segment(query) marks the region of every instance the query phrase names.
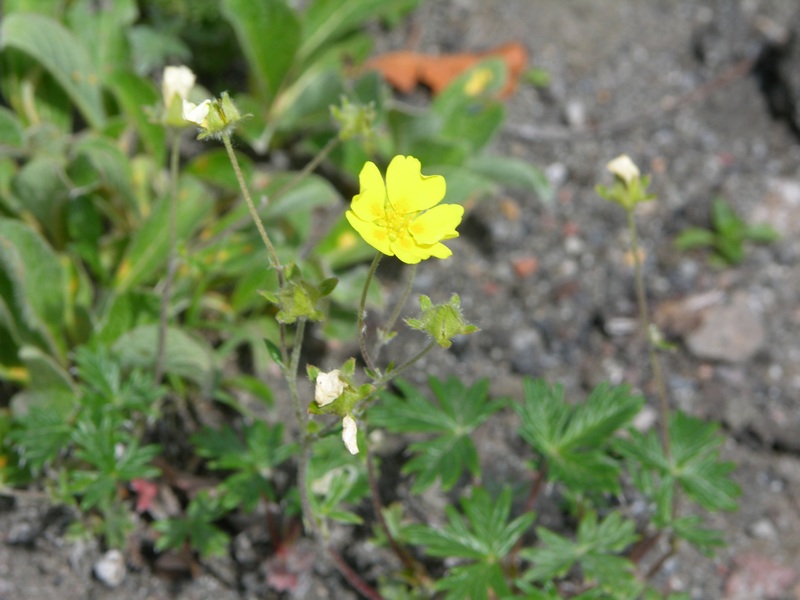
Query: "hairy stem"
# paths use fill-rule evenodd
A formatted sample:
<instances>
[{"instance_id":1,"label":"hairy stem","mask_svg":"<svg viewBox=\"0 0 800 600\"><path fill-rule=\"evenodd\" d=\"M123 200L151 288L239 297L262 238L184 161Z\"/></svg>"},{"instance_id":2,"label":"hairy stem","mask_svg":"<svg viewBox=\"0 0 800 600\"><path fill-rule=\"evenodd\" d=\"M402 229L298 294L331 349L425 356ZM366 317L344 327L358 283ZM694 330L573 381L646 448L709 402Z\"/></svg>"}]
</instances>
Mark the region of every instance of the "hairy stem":
<instances>
[{"instance_id":1,"label":"hairy stem","mask_svg":"<svg viewBox=\"0 0 800 600\"><path fill-rule=\"evenodd\" d=\"M366 301L369 287L381 260L382 254L377 253L371 265L365 281L360 300L358 312L357 325L357 332L361 354L366 365L371 372L377 373L374 363L369 354L366 337L366 328L364 322L366 308Z\"/></svg>"},{"instance_id":2,"label":"hairy stem","mask_svg":"<svg viewBox=\"0 0 800 600\"><path fill-rule=\"evenodd\" d=\"M264 244L267 249L270 256L271 266L276 269L281 287L283 286L283 274L280 261L273 245L265 230L263 223L256 209L245 181L228 133L222 133L222 140L235 173L239 185L253 221L256 226Z\"/></svg>"},{"instance_id":3,"label":"hairy stem","mask_svg":"<svg viewBox=\"0 0 800 600\"><path fill-rule=\"evenodd\" d=\"M173 130L171 134L170 173L170 189L168 221L169 241L166 277L164 283L161 299L155 368L155 385L159 384L163 377L165 369L165 359L170 297L177 263L175 255L175 250L177 239L177 206L179 190L178 182L180 153L180 136L178 132Z\"/></svg>"},{"instance_id":4,"label":"hairy stem","mask_svg":"<svg viewBox=\"0 0 800 600\"><path fill-rule=\"evenodd\" d=\"M402 310L407 302L410 295L417 269L417 265L415 264L411 266L408 278L402 294L389 318L384 326L384 335L389 335L399 317ZM389 342L385 338L377 347L375 352L377 360L383 345Z\"/></svg>"},{"instance_id":5,"label":"hairy stem","mask_svg":"<svg viewBox=\"0 0 800 600\"><path fill-rule=\"evenodd\" d=\"M641 326L646 337L649 358L659 400L659 406L662 444L666 457L669 458L671 446L669 436L669 403L659 357L650 333L651 325L647 300L646 296L639 249L638 234L632 210L627 210L627 221L631 239L631 250L633 257L635 273L635 281L637 300L640 314Z\"/></svg>"},{"instance_id":6,"label":"hairy stem","mask_svg":"<svg viewBox=\"0 0 800 600\"><path fill-rule=\"evenodd\" d=\"M330 139L327 143L307 165L289 181L273 194L276 198L290 190L315 170L337 145L341 139L337 136Z\"/></svg>"}]
</instances>

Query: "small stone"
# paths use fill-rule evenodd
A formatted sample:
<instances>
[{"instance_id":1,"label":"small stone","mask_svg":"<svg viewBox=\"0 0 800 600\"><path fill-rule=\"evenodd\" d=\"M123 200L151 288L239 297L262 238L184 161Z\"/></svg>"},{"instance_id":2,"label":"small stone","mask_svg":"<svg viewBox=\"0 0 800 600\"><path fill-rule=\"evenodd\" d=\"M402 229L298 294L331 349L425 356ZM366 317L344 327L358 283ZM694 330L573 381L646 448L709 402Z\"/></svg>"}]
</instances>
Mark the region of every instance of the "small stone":
<instances>
[{"instance_id":1,"label":"small stone","mask_svg":"<svg viewBox=\"0 0 800 600\"><path fill-rule=\"evenodd\" d=\"M777 532L775 527L771 521L765 517L752 523L748 528L748 532L754 537L759 539L772 540L777 539Z\"/></svg>"},{"instance_id":2,"label":"small stone","mask_svg":"<svg viewBox=\"0 0 800 600\"><path fill-rule=\"evenodd\" d=\"M734 363L744 362L751 358L762 346L765 340L765 334L760 315L751 308L744 294L736 294L729 305L712 307L705 315L701 325L687 336L686 342L691 352L698 358L718 360Z\"/></svg>"},{"instance_id":3,"label":"small stone","mask_svg":"<svg viewBox=\"0 0 800 600\"><path fill-rule=\"evenodd\" d=\"M97 579L110 588L116 588L121 584L126 575L126 566L123 553L116 549L112 549L107 552L94 564L93 571Z\"/></svg>"},{"instance_id":4,"label":"small stone","mask_svg":"<svg viewBox=\"0 0 800 600\"><path fill-rule=\"evenodd\" d=\"M22 545L24 546L33 544L38 534L37 528L27 521L19 521L12 524L7 537L7 543L11 545Z\"/></svg>"},{"instance_id":5,"label":"small stone","mask_svg":"<svg viewBox=\"0 0 800 600\"><path fill-rule=\"evenodd\" d=\"M795 570L777 563L762 555L748 553L736 556L732 571L726 582L724 600L752 600L756 599L769 600L776 600L783 597L791 587L798 579L798 575Z\"/></svg>"}]
</instances>

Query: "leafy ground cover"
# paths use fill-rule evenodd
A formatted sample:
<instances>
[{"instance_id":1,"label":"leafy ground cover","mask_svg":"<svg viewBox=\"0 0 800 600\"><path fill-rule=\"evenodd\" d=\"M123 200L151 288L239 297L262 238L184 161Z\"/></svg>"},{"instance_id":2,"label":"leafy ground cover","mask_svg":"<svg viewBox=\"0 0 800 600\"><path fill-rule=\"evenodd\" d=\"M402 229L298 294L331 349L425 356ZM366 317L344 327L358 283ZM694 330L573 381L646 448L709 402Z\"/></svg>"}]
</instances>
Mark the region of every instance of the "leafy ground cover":
<instances>
[{"instance_id":1,"label":"leafy ground cover","mask_svg":"<svg viewBox=\"0 0 800 600\"><path fill-rule=\"evenodd\" d=\"M763 199L753 204L769 205L766 191L792 176L791 163L797 148L789 133L768 118L754 82L744 79L729 83L722 97L712 95L680 112L640 120L629 137L597 136L590 129L593 120L606 124L662 99L662 94L693 91L695 80L682 84L680 75L713 76L725 51L714 45L713 25L726 32L758 15L714 11L698 2L676 10L658 3L626 12L627 5L612 11L597 9L589 17L543 2L534 21L525 7L510 2L501 12L477 4L455 3L428 7L417 22L436 22L443 27L423 27L422 44L432 50L468 50L470 46L487 48L502 35L528 39L533 31L541 34L530 40L533 57L539 56L552 75L551 87L543 92L524 87L504 110L508 110L507 134L498 141L497 150L524 158L526 163L545 165L556 192L554 204L547 205L529 191L506 191L470 180L454 188L469 199L476 188L494 190L486 202L476 202L459 239L450 242L459 261L420 266L413 291L432 295L442 302L458 291L462 309L483 330L478 334L456 339L448 353L427 355L425 369L405 373L412 383L398 387L395 402L382 405L388 412L371 417L391 430L413 435L411 446L389 440L377 453L382 464L381 494L390 511L386 516L392 536L442 560L428 564L440 578L449 559L450 575L436 584L442 593L463 597L474 581L491 581L496 592L505 593L496 559L516 552L515 544L531 523L530 513L519 512L529 474L521 467L533 457L550 456L554 480L579 485L583 480L565 482L586 461L594 461L592 471L604 485L614 488L616 464L607 462L609 456L634 458L659 470L665 466L655 437L639 436L619 445L612 454L592 446L603 439L577 436L564 422L587 422L560 404L558 388L534 389L532 379L523 384L523 376L540 377L565 385L568 397L580 403L601 380L610 380L615 387L625 381L643 390L646 397L654 399L641 346L634 334L637 316L630 255L625 254L624 217L593 194L594 184L603 180L602 165L624 149L644 165L649 161L660 203L646 210L641 222L645 268L656 274L648 287L660 327L680 349L665 358L669 389L678 407L700 418L722 421L730 438L722 452L740 466L735 475L745 491L740 516L715 515L711 524L724 531L730 545L714 563L698 559L689 549L670 556L660 569L661 585L699 597L776 597L790 589L796 573L796 549L780 530L791 530L792 508L798 484L792 426L797 407L792 404L794 384L791 356L796 356L796 342L789 333L790 307L796 305L797 275L791 260L796 254L796 239L785 235L778 245L748 250L744 263L734 271L717 270L705 264L703 255L675 255L671 241L675 234L691 225L707 226L708 207L719 186L748 222L757 215L747 199ZM35 496L15 495L16 509L6 514L17 526L8 528L11 545L4 548L11 574L4 580L13 595L23 585L27 591L44 586L36 596L81 597L89 587L92 594L167 595L170 583L149 576L153 569L185 578L176 588L184 597L243 596L347 597L349 592L326 558L297 536L299 518L284 508L278 514L263 505L251 516L220 518L230 507L225 502L245 504L255 491L266 498L275 498L288 489L293 473L285 459L293 452L277 424L264 425L250 416L281 415L271 422L292 423L292 410L279 400L280 373L274 367L276 352L262 343L263 337L279 342L275 326L259 319L258 290L274 285L253 264L266 259L264 254L253 259L253 247L259 243L255 229L233 243L200 245L200 254L186 251L186 273L178 273L172 297L182 313L179 330L174 324L166 338L167 358L164 368L168 388L189 392L192 402L157 405L164 428L141 445L130 423L133 416L147 427L153 396L163 392L148 379L155 357L160 289L150 294L141 290L162 279L170 236L154 225L130 227L127 235L141 236L141 241L97 240L74 234L92 231L90 223L105 222L105 211L97 218L97 207L121 198L112 188L113 179L97 182L97 172L114 176L114 170L102 170L94 163L119 155L102 140L118 135L112 130L55 156L56 173L67 159L69 173L88 187L91 198L79 204L72 231L60 232L52 221L40 218L53 210L52 204L33 217L47 222L43 235L56 250L74 252L87 264L92 281L110 281L117 296L126 296L99 335L106 341L118 340L111 357L100 352L76 354L74 368L65 375L58 365L73 359L67 350L83 338L64 336L65 324L46 324L63 312L45 304L32 309L43 320L24 320L26 349L17 354L25 362L9 364L10 375L23 373L20 366L37 374L20 402L33 403L42 394L74 405L70 418L83 425L71 431L57 418L24 427L29 436L42 431L54 447L28 441L28 446L40 449L39 468L68 440L74 451L66 458L78 460L71 479L57 481L59 497L91 514L99 508L103 521L75 519L77 513L38 505ZM611 576L610 584L619 586L627 572L625 565L609 559L598 572L596 561L612 558L634 543L631 524L612 512L604 518L588 510L576 530L569 505L579 506L579 500L548 489L537 501L539 544L523 552L523 558L536 566L517 585L551 593L542 583L552 577L560 578L578 563L583 572ZM400 569L393 554L371 541L370 532L351 526L369 516L368 510L351 501L348 511L341 510L340 500L356 500L369 488L364 472L352 467L337 434L316 450L310 480L321 481L313 497L315 513L351 524L344 527L332 524L331 535L339 541L345 558L371 581L381 581ZM95 537L84 537L82 544L72 544L73 567L60 554L46 555L62 538L67 522L92 526L113 545L117 531L130 532L126 511L115 521L115 506L130 506L133 500L115 495L119 481L131 481L132 488L151 478L150 465L155 442L169 461L157 465L168 484L155 489L140 486L136 494L141 502L149 490L173 495L174 503L162 497L134 515L133 529L142 535L134 545L143 555L128 552L129 572L117 590L104 593L102 585L85 579L102 552ZM760 308L773 318L761 322L764 341L742 360L705 353L696 339L698 328L684 322L701 319L687 304L667 304L719 288L723 299L737 290L762 303ZM339 321L329 320L324 335L312 338L319 347L307 349L310 360L328 370L354 353L347 336L330 337L355 315L359 283L351 283L348 296L346 273L368 255L349 254L335 242L340 236L325 237L319 247L328 267L313 266L310 273L326 275L329 267L341 278L331 313L345 313ZM395 115L397 142L404 152L442 152L454 162L441 172L455 182L465 155L487 140L478 120L455 115L436 145L428 135L401 137L431 132L424 118L418 128L409 127L409 115ZM213 210L201 200L212 190L232 206L237 192L222 151L203 146L189 167L189 177L184 176L182 192L199 202L193 208L205 214L176 214L181 240L194 230L204 239L203 216ZM273 204L270 216L281 220L279 242L292 254L315 226L296 217L296 209L329 197L326 214L334 215L344 200L323 181L312 179L316 188L306 196L299 194L288 205ZM705 440L709 442L697 461L682 466L684 488L710 507L728 507L724 495L709 493L696 479L712 480L719 475L707 459L720 448L700 421L686 416L678 429L692 432L682 443ZM598 391L594 403L611 402L621 413L606 413L607 421L599 421L599 431L607 431L630 418L641 405L640 395L617 392L608 396ZM282 131L266 131L255 110L245 139L255 150L279 136L291 144L292 118L307 124L310 115L290 116L297 106L287 100L289 125ZM30 251L49 272L40 280L61 278L47 247L16 225L7 226L7 238L28 240ZM147 222L148 208L157 202L133 191L131 201L143 203L113 207L117 214L135 215L141 223L168 222L167 209ZM280 74L279 66L271 65L251 92L261 100L253 104L263 109ZM284 157L305 164L303 158L325 148L325 142L303 140L295 149L290 145ZM215 369L229 356L261 366L256 375ZM168 467L190 461L186 439L192 433L191 446L206 463L191 478L192 468L182 466L177 472ZM343 143L330 154L354 174L360 169L363 155L348 158ZM149 519L135 515L161 510L172 519L157 519L161 537L147 537ZM98 408L98 398L113 397L124 418L116 422ZM49 581L21 576L30 556L53 578ZM402 296L402 275L396 283L387 272L383 277L388 303ZM455 448L456 463L437 464L428 459L441 451L437 444ZM441 526L404 529L407 511L422 521L439 517ZM247 216L243 208L233 211L210 234L234 227ZM25 177L15 175L15 194L42 180L32 167ZM401 360L412 341L401 337L386 348L387 355ZM257 181L261 166L239 147L244 172ZM226 550L220 559L179 551L187 538L195 550ZM770 575L771 584L782 586L779 591L753 591L758 573ZM704 531L688 513L683 522L671 524L689 535ZM766 174L755 166L761 141L772 161ZM499 398L531 399L517 411L500 409ZM393 414L401 403L432 402L429 409ZM88 115L97 108L89 95L77 104L92 128L96 125ZM698 62L692 53L692 41L705 45L707 62ZM673 18L663 32L651 11L664 11ZM271 195L294 180L290 177L266 182ZM640 480L639 484L667 497L670 487ZM740 114L745 106L750 119L717 119L726 110ZM382 43L403 43L408 30L402 27ZM145 322L135 336L119 337L143 315ZM225 337L235 314L249 316L234 327L234 338ZM70 185L61 195L32 194L43 202L51 202L73 189ZM650 507L633 505L627 513L644 518ZM383 593L403 597L401 583L394 589L387 583ZM223 485L226 493L220 497L201 490ZM475 136L464 145L461 134L472 125ZM766 12L766 16L782 22L780 7ZM453 98L438 101L439 110L451 110ZM695 26L677 38L686 17ZM427 416L419 422L401 418L409 413ZM472 480L459 480L456 470L472 473ZM552 31L567 31L563 47ZM325 105L321 103L320 122L329 123ZM670 85L664 84L662 71L675 74ZM619 101L602 103L604 89ZM83 302L95 309L111 310L102 303ZM526 482L518 488L504 489L509 481ZM554 131L542 130L540 123L558 124ZM248 23L242 23L236 33L246 37ZM104 323L102 315L89 315L91 323ZM595 36L587 35L581 24L590 23ZM427 374L439 375L428 391ZM313 389L300 383L306 397L313 397ZM730 347L741 343L735 336L722 345ZM157 553L155 549L177 548L176 553ZM232 351L242 345L249 349L240 356ZM399 513L393 500L399 500L407 509ZM153 167L143 164L141 173L155 173ZM141 123L142 144L146 144L145 122ZM150 99L155 102L159 93L150 87ZM678 442L673 459L682 460ZM150 141L153 153L162 141ZM753 131L760 132L750 144L740 142L754 137ZM223 289L221 296L204 292ZM490 381L489 390L481 379L485 375ZM565 113L572 128L562 124ZM660 500L661 507L669 505L669 498ZM520 429L521 439L509 434ZM464 384L448 378L456 374ZM292 27L285 28L291 43ZM10 385L9 395L20 390ZM319 81L318 73L306 81ZM713 302L702 310L714 310ZM417 308L409 303L409 315ZM127 449L120 458L118 447Z\"/></svg>"}]
</instances>

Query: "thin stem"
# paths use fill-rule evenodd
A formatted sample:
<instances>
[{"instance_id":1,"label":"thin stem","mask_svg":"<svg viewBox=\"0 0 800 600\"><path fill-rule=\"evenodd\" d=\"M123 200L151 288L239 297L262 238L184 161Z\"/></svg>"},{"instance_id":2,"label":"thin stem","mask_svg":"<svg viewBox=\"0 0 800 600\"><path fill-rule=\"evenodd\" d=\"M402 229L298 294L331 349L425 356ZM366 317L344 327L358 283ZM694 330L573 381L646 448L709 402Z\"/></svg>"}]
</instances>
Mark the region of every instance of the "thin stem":
<instances>
[{"instance_id":1,"label":"thin stem","mask_svg":"<svg viewBox=\"0 0 800 600\"><path fill-rule=\"evenodd\" d=\"M418 579L427 581L429 578L422 565L417 561L414 558L406 548L400 545L391 533L383 514L383 509L373 458L367 444L366 452L367 472L374 514L382 531L387 538L388 542L395 554L401 561L409 572L415 575Z\"/></svg>"},{"instance_id":2,"label":"thin stem","mask_svg":"<svg viewBox=\"0 0 800 600\"><path fill-rule=\"evenodd\" d=\"M329 140L326 144L308 164L288 182L272 195L278 197L290 190L302 180L314 171L330 153L340 141L340 137L336 136Z\"/></svg>"},{"instance_id":3,"label":"thin stem","mask_svg":"<svg viewBox=\"0 0 800 600\"><path fill-rule=\"evenodd\" d=\"M333 561L340 573L348 582L352 587L369 600L383 600L383 597L360 577L346 562L340 554L332 547L328 545L327 550Z\"/></svg>"},{"instance_id":4,"label":"thin stem","mask_svg":"<svg viewBox=\"0 0 800 600\"><path fill-rule=\"evenodd\" d=\"M172 144L170 156L170 191L168 220L169 240L167 268L161 299L155 370L155 381L156 385L160 383L163 377L165 369L165 359L170 298L177 262L175 258L175 250L177 239L177 206L179 190L178 181L178 175L180 155L180 136L178 132L172 131Z\"/></svg>"},{"instance_id":5,"label":"thin stem","mask_svg":"<svg viewBox=\"0 0 800 600\"><path fill-rule=\"evenodd\" d=\"M274 198L278 198L291 189L300 181L314 170L327 156L339 141L338 137L332 139L297 175L274 193L270 194ZM215 236L199 243L194 247L199 250L211 245L219 238L238 230L245 225L251 218L245 217L230 224L216 236Z\"/></svg>"},{"instance_id":6,"label":"thin stem","mask_svg":"<svg viewBox=\"0 0 800 600\"><path fill-rule=\"evenodd\" d=\"M307 436L306 429L307 416L301 405L297 388L297 373L301 349L304 336L306 319L299 319L295 333L295 338L290 360L285 372L285 376L293 402L298 425L301 429L301 435L304 440Z\"/></svg>"},{"instance_id":7,"label":"thin stem","mask_svg":"<svg viewBox=\"0 0 800 600\"><path fill-rule=\"evenodd\" d=\"M396 305L394 310L387 321L384 327L384 335L389 335L395 324L410 295L413 283L416 273L418 264L415 264L411 266L409 275L405 287L401 296ZM385 339L376 347L376 361L381 350L382 346L389 342Z\"/></svg>"},{"instance_id":8,"label":"thin stem","mask_svg":"<svg viewBox=\"0 0 800 600\"><path fill-rule=\"evenodd\" d=\"M420 351L420 352L404 363L389 372L382 375L379 379L374 382L375 389L370 397L371 398L375 398L375 393L381 389L394 379L400 375L420 360L437 346L437 342L433 340Z\"/></svg>"},{"instance_id":9,"label":"thin stem","mask_svg":"<svg viewBox=\"0 0 800 600\"><path fill-rule=\"evenodd\" d=\"M534 472L535 479L525 503L523 510L523 514L527 513L532 511L547 478L547 463L543 462L541 467L538 471ZM517 556L522 548L523 542L522 536L517 541L509 554L509 564L513 569Z\"/></svg>"},{"instance_id":10,"label":"thin stem","mask_svg":"<svg viewBox=\"0 0 800 600\"><path fill-rule=\"evenodd\" d=\"M370 267L361 295L358 312L357 329L359 344L362 356L366 365L371 372L378 373L374 363L370 357L366 340L366 328L364 322L366 301L369 287L374 276L383 254L377 253Z\"/></svg>"},{"instance_id":11,"label":"thin stem","mask_svg":"<svg viewBox=\"0 0 800 600\"><path fill-rule=\"evenodd\" d=\"M639 253L639 247L637 230L632 210L627 210L627 221L631 239L631 249L634 263L636 292L640 315L641 325L647 342L648 352L659 401L662 446L666 457L669 458L671 446L669 436L669 403L659 358L650 333L650 320Z\"/></svg>"},{"instance_id":12,"label":"thin stem","mask_svg":"<svg viewBox=\"0 0 800 600\"><path fill-rule=\"evenodd\" d=\"M261 219L257 212L246 184L237 158L235 153L228 133L222 133L222 139L244 198L249 210L250 214L269 253L272 267L277 270L280 285L283 286L283 275L280 261L274 247L271 242L266 232Z\"/></svg>"}]
</instances>

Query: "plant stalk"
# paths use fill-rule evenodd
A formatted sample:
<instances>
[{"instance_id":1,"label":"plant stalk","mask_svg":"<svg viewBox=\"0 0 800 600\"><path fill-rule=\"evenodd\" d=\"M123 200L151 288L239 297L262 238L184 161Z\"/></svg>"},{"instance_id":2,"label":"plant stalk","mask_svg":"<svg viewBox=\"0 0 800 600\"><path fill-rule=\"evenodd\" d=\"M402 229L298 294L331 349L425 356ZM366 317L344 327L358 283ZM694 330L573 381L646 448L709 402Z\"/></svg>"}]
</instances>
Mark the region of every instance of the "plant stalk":
<instances>
[{"instance_id":1,"label":"plant stalk","mask_svg":"<svg viewBox=\"0 0 800 600\"><path fill-rule=\"evenodd\" d=\"M177 241L177 206L179 190L179 183L178 176L180 156L180 133L171 129L170 176L170 191L168 221L169 241L166 277L164 283L161 299L155 368L155 385L160 384L164 375L170 299L177 263L175 255L175 249Z\"/></svg>"},{"instance_id":2,"label":"plant stalk","mask_svg":"<svg viewBox=\"0 0 800 600\"><path fill-rule=\"evenodd\" d=\"M659 401L660 423L661 440L665 455L669 459L671 452L671 447L669 435L669 403L659 357L650 333L651 324L646 296L639 249L638 235L632 209L626 210L628 227L631 239L631 250L633 257L635 276L635 283L637 299L640 315L641 326L646 337L649 358Z\"/></svg>"}]
</instances>

